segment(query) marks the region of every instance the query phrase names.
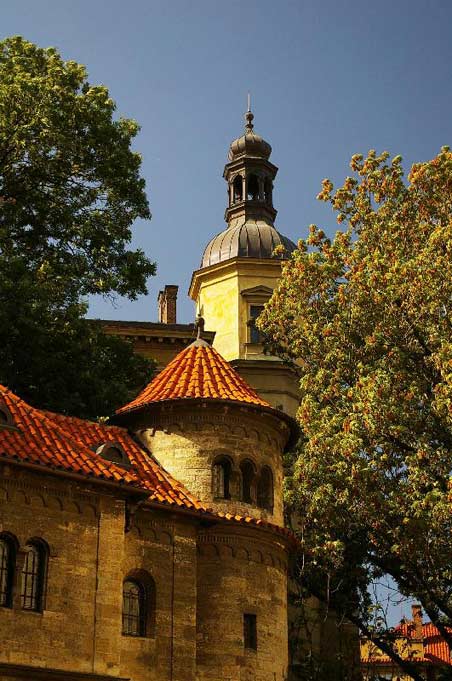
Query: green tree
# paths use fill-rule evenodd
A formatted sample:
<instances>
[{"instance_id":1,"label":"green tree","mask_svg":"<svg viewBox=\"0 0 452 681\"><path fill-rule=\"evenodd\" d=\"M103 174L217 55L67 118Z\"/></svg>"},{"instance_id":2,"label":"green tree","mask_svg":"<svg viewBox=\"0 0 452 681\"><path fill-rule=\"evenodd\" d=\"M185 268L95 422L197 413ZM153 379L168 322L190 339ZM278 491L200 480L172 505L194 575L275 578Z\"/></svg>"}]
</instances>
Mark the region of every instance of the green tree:
<instances>
[{"instance_id":1,"label":"green tree","mask_svg":"<svg viewBox=\"0 0 452 681\"><path fill-rule=\"evenodd\" d=\"M369 585L378 575L390 574L402 593L418 600L451 647L452 603L452 518L451 514L452 380L452 154L446 146L433 161L415 164L405 182L401 159L371 151L365 159L358 154L351 159L352 176L337 191L327 179L318 198L331 204L342 227L331 241L315 225L284 268L281 282L258 323L275 351L297 366L300 376L301 403L297 414L304 440L289 467L287 500L299 518L304 558L299 575L320 598L333 600L336 607L393 654L390 638L383 629L369 629ZM413 678L420 678L415 669L405 666Z\"/></svg>"},{"instance_id":2,"label":"green tree","mask_svg":"<svg viewBox=\"0 0 452 681\"><path fill-rule=\"evenodd\" d=\"M12 37L0 43L0 379L12 389L43 406L95 416L91 408L110 409L117 392L117 405L129 391L141 385L149 371L149 363L133 355L130 347L103 335L101 328L84 320L86 295L95 294L107 296L123 295L133 299L146 291L146 279L155 272L155 266L142 251L129 249L132 223L138 218L150 219L150 212L140 171L141 157L130 148L139 128L132 119L113 119L115 107L106 87L88 83L85 67L73 61L64 61L54 48L42 49L20 37ZM87 399L88 386L96 393ZM100 397L111 395L103 406Z\"/></svg>"}]
</instances>

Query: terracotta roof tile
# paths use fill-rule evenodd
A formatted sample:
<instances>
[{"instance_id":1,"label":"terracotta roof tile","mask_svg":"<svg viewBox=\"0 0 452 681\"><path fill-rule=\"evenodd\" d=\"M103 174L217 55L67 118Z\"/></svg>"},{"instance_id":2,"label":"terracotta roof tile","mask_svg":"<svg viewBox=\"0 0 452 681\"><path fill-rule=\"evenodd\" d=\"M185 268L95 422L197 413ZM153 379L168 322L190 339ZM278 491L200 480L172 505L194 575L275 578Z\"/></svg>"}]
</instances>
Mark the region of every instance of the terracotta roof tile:
<instances>
[{"instance_id":1,"label":"terracotta roof tile","mask_svg":"<svg viewBox=\"0 0 452 681\"><path fill-rule=\"evenodd\" d=\"M134 400L117 410L116 414L137 410L149 404L168 400L191 399L206 399L225 400L265 407L271 407L268 403L260 397L213 347L202 341L197 341L180 352L146 387Z\"/></svg>"},{"instance_id":2,"label":"terracotta roof tile","mask_svg":"<svg viewBox=\"0 0 452 681\"><path fill-rule=\"evenodd\" d=\"M290 531L267 522L244 516L234 516L209 509L166 471L160 465L123 427L106 425L41 410L32 407L6 388L0 385L0 397L11 414L14 428L0 428L0 458L46 467L53 471L64 471L91 478L96 478L140 489L147 497L147 501L168 505L201 514L213 520L219 519L265 527L292 540L293 536ZM106 442L119 443L129 459L132 467L128 470L103 458L95 451Z\"/></svg>"},{"instance_id":3,"label":"terracotta roof tile","mask_svg":"<svg viewBox=\"0 0 452 681\"><path fill-rule=\"evenodd\" d=\"M423 655L410 660L415 663L425 663L439 665L452 665L449 647L437 628L433 623L429 622L422 625L423 633ZM403 637L410 639L416 639L416 631L413 621L403 621L393 630ZM392 659L385 655L380 655L370 660L363 660L364 663L381 665L388 664L392 664ZM452 628L447 629L452 633Z\"/></svg>"}]
</instances>

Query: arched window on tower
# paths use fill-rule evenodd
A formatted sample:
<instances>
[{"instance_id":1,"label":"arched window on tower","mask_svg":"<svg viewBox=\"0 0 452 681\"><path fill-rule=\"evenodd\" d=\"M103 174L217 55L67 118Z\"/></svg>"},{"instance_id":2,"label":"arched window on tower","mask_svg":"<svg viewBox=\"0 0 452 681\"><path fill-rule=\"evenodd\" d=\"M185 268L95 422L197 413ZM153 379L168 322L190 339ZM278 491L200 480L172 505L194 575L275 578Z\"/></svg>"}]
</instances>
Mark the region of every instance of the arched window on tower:
<instances>
[{"instance_id":1,"label":"arched window on tower","mask_svg":"<svg viewBox=\"0 0 452 681\"><path fill-rule=\"evenodd\" d=\"M244 460L240 465L242 483L241 487L242 493L241 497L243 502L250 503L254 503L254 492L256 472L254 464L249 460Z\"/></svg>"},{"instance_id":2,"label":"arched window on tower","mask_svg":"<svg viewBox=\"0 0 452 681\"><path fill-rule=\"evenodd\" d=\"M21 602L23 610L42 612L44 608L45 585L48 559L48 549L46 545L41 539L36 540L30 540L25 547L25 554L22 572L21 591Z\"/></svg>"},{"instance_id":3,"label":"arched window on tower","mask_svg":"<svg viewBox=\"0 0 452 681\"><path fill-rule=\"evenodd\" d=\"M248 176L247 185L247 196L248 200L257 201L259 198L259 184L257 176L253 174Z\"/></svg>"},{"instance_id":4,"label":"arched window on tower","mask_svg":"<svg viewBox=\"0 0 452 681\"><path fill-rule=\"evenodd\" d=\"M241 175L237 175L234 180L233 183L233 203L241 202L243 199L243 180Z\"/></svg>"},{"instance_id":5,"label":"arched window on tower","mask_svg":"<svg viewBox=\"0 0 452 681\"><path fill-rule=\"evenodd\" d=\"M258 483L258 506L272 512L274 503L273 475L271 469L267 466L263 466Z\"/></svg>"},{"instance_id":6,"label":"arched window on tower","mask_svg":"<svg viewBox=\"0 0 452 681\"><path fill-rule=\"evenodd\" d=\"M232 466L231 461L226 457L222 457L214 461L212 469L212 493L214 498L221 499L231 499L230 488Z\"/></svg>"},{"instance_id":7,"label":"arched window on tower","mask_svg":"<svg viewBox=\"0 0 452 681\"><path fill-rule=\"evenodd\" d=\"M2 532L0 535L0 607L11 608L13 599L14 576L17 550L17 542L13 536Z\"/></svg>"}]
</instances>

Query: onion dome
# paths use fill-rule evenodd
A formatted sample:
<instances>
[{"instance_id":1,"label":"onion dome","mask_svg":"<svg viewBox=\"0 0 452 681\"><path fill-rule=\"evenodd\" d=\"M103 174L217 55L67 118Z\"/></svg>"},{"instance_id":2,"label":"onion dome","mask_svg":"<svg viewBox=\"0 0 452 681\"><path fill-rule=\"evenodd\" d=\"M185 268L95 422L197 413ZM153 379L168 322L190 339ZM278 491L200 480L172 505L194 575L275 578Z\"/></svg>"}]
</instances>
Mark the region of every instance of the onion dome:
<instances>
[{"instance_id":1,"label":"onion dome","mask_svg":"<svg viewBox=\"0 0 452 681\"><path fill-rule=\"evenodd\" d=\"M277 257L281 259L288 258L297 247L289 238L278 232L274 226L266 222L258 220L248 220L239 222L236 226L231 226L214 237L207 245L202 256L201 269L236 257L268 259ZM273 252L277 246L281 246L285 249L283 254L274 257Z\"/></svg>"},{"instance_id":2,"label":"onion dome","mask_svg":"<svg viewBox=\"0 0 452 681\"><path fill-rule=\"evenodd\" d=\"M238 159L245 155L249 157L262 158L266 160L270 157L272 149L269 143L265 141L262 137L254 132L253 120L254 116L252 112L248 110L245 115L246 122L245 129L245 133L240 137L236 139L231 143L228 155L229 161L233 161Z\"/></svg>"}]
</instances>

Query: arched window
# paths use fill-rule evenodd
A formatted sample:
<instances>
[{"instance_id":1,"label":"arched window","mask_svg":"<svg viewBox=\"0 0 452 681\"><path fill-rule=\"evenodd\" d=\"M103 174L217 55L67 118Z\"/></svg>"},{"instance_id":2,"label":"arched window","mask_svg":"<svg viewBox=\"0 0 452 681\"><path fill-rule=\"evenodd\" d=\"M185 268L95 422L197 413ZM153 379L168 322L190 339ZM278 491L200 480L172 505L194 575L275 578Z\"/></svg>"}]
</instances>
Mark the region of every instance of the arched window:
<instances>
[{"instance_id":1,"label":"arched window","mask_svg":"<svg viewBox=\"0 0 452 681\"><path fill-rule=\"evenodd\" d=\"M16 540L10 535L6 534L0 534L0 607L12 608L14 578L15 566L16 562L17 544Z\"/></svg>"},{"instance_id":2,"label":"arched window","mask_svg":"<svg viewBox=\"0 0 452 681\"><path fill-rule=\"evenodd\" d=\"M267 466L264 466L261 472L258 485L258 506L272 512L273 510L274 499L273 482L273 477L271 469Z\"/></svg>"},{"instance_id":3,"label":"arched window","mask_svg":"<svg viewBox=\"0 0 452 681\"><path fill-rule=\"evenodd\" d=\"M240 467L242 480L242 501L249 503L253 503L254 490L255 470L254 464L250 460L246 460L241 463Z\"/></svg>"},{"instance_id":4,"label":"arched window","mask_svg":"<svg viewBox=\"0 0 452 681\"><path fill-rule=\"evenodd\" d=\"M234 180L233 183L233 201L234 203L241 202L243 199L243 180L241 176L237 175Z\"/></svg>"},{"instance_id":5,"label":"arched window","mask_svg":"<svg viewBox=\"0 0 452 681\"><path fill-rule=\"evenodd\" d=\"M212 470L212 492L214 498L225 499L231 499L230 487L231 475L232 468L231 461L226 457L222 457L214 462Z\"/></svg>"},{"instance_id":6,"label":"arched window","mask_svg":"<svg viewBox=\"0 0 452 681\"><path fill-rule=\"evenodd\" d=\"M247 184L247 194L248 200L252 200L254 201L259 199L259 185L257 175L251 174L248 179Z\"/></svg>"},{"instance_id":7,"label":"arched window","mask_svg":"<svg viewBox=\"0 0 452 681\"><path fill-rule=\"evenodd\" d=\"M122 623L122 634L128 636L137 636L142 637L146 635L147 612L147 596L145 586L137 580L128 578L123 585L123 600Z\"/></svg>"},{"instance_id":8,"label":"arched window","mask_svg":"<svg viewBox=\"0 0 452 681\"><path fill-rule=\"evenodd\" d=\"M42 612L44 605L45 585L48 555L48 550L45 544L40 540L33 540L28 542L25 547L25 554L22 572L21 591L21 603L23 609L33 611Z\"/></svg>"},{"instance_id":9,"label":"arched window","mask_svg":"<svg viewBox=\"0 0 452 681\"><path fill-rule=\"evenodd\" d=\"M105 443L101 445L96 449L96 453L106 460L115 463L120 466L127 469L131 468L130 461L126 453L120 443L112 441Z\"/></svg>"}]
</instances>

